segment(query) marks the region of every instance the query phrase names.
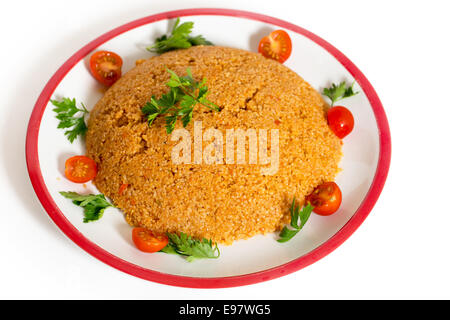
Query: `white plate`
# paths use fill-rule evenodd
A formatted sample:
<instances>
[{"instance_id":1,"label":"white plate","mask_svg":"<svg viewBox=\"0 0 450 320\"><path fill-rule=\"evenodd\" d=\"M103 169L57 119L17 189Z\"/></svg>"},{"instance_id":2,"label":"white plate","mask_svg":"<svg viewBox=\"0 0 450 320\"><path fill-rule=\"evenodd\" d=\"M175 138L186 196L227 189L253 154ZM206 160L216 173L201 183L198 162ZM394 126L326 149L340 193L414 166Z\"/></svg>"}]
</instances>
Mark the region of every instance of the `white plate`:
<instances>
[{"instance_id":1,"label":"white plate","mask_svg":"<svg viewBox=\"0 0 450 320\"><path fill-rule=\"evenodd\" d=\"M322 39L299 27L271 17L241 11L218 9L190 9L164 13L144 18L115 29L93 41L77 52L55 73L41 94L32 113L27 134L26 156L31 181L39 198L49 215L65 234L86 251L108 264L130 274L153 281L174 285L194 287L223 287L243 285L275 278L297 270L318 260L333 250L349 237L364 220L377 200L387 175L390 159L390 138L388 124L381 104L373 88L361 72L340 52ZM274 234L238 241L231 246L221 246L221 258L214 260L201 260L191 263L185 262L178 256L163 254L146 254L137 250L131 240L131 229L118 209L107 209L102 219L93 223L82 223L82 210L58 194L60 190L98 193L92 184L88 183L87 188L71 183L64 178L64 161L70 156L84 153L85 147L79 138L71 145L58 126L49 98L74 97L91 109L102 96L101 88L89 73L87 61L94 50L102 49L117 52L124 59L123 72L127 71L134 66L135 60L151 57L144 47L154 39L167 31L172 18L185 17L181 21L195 21L194 33L203 35L218 45L256 51L259 40L271 31L282 28L288 32L292 40L293 54L284 64L295 71L319 91L331 84L345 80L348 84L356 81L354 89L361 92L344 103L355 117L355 129L344 141L343 151L344 156L339 166L343 169L336 180L343 193L343 202L338 212L330 217L312 215L305 227L293 240L283 244L278 243Z\"/></svg>"}]
</instances>

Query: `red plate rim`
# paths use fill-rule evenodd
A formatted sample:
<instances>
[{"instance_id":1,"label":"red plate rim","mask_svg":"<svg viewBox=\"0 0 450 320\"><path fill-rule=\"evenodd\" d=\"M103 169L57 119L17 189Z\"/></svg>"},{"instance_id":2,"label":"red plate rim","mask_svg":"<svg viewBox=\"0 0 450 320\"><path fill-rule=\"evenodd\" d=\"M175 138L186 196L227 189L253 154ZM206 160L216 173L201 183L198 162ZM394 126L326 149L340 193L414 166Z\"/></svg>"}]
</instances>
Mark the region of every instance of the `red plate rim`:
<instances>
[{"instance_id":1,"label":"red plate rim","mask_svg":"<svg viewBox=\"0 0 450 320\"><path fill-rule=\"evenodd\" d=\"M326 41L314 34L300 27L285 21L265 15L240 10L211 8L197 8L171 11L153 15L136 20L121 26L106 33L89 43L74 54L59 68L46 85L39 97L32 112L29 122L26 139L26 158L28 171L32 185L42 205L56 225L75 243L94 257L115 268L129 274L146 280L169 285L196 288L218 288L248 285L280 277L301 269L317 261L330 253L350 237L366 218L375 204L381 192L386 180L389 168L391 155L391 142L389 126L385 112L379 99L374 89L362 72L342 53ZM323 244L306 254L294 260L279 266L259 272L236 276L210 278L190 277L167 274L147 269L128 262L113 255L87 239L73 226L59 209L50 195L43 179L38 158L38 137L41 120L45 109L54 91L61 81L71 69L75 65L92 51L107 41L123 33L140 26L165 19L197 15L208 15L229 16L255 20L271 24L300 34L310 39L333 55L350 73L355 79L368 98L375 116L379 132L380 152L376 172L368 193L360 206L349 221L335 234Z\"/></svg>"}]
</instances>

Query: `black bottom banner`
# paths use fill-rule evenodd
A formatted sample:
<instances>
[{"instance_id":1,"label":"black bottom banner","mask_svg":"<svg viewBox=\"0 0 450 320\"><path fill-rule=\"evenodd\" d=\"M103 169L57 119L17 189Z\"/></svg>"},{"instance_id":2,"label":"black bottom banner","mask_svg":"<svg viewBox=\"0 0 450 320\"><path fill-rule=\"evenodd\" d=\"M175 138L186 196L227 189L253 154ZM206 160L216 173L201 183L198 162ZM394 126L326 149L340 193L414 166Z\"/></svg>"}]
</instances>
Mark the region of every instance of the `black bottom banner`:
<instances>
[{"instance_id":1,"label":"black bottom banner","mask_svg":"<svg viewBox=\"0 0 450 320\"><path fill-rule=\"evenodd\" d=\"M347 300L338 301L334 300L265 300L261 301L251 300L143 300L136 301L126 300L92 300L88 301L80 300L61 300L57 301L45 300L30 300L26 301L8 300L1 301L2 310L5 315L10 308L13 313L31 311L35 316L43 314L47 318L77 317L81 319L131 318L168 319L231 319L279 319L283 320L298 319L314 314L316 318L331 317L335 318L358 319L369 316L382 318L396 316L404 317L410 315L429 318L434 314L445 314L440 312L448 309L448 301L439 301L430 308L430 303L421 303L421 301L388 301L378 300L374 301L364 300L355 301ZM358 308L366 304L367 308ZM63 313L55 311L63 309Z\"/></svg>"}]
</instances>

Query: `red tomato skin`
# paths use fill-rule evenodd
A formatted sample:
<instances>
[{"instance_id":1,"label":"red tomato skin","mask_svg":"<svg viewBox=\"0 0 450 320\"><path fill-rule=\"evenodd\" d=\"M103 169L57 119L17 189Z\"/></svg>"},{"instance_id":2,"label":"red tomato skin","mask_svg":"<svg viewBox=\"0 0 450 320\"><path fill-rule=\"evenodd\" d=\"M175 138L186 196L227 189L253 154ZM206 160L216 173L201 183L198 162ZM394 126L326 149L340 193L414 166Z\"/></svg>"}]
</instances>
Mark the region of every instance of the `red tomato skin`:
<instances>
[{"instance_id":1,"label":"red tomato skin","mask_svg":"<svg viewBox=\"0 0 450 320\"><path fill-rule=\"evenodd\" d=\"M352 113L346 108L342 106L334 106L327 111L327 116L328 122L330 129L334 132L336 136L342 139L348 135L352 131L354 127L354 119Z\"/></svg>"},{"instance_id":2,"label":"red tomato skin","mask_svg":"<svg viewBox=\"0 0 450 320\"><path fill-rule=\"evenodd\" d=\"M282 30L275 30L267 36L263 37L260 41L258 48L258 52L262 54L264 57L275 60L281 63L283 63L288 59L291 54L292 50L292 42L290 37L286 31Z\"/></svg>"},{"instance_id":3,"label":"red tomato skin","mask_svg":"<svg viewBox=\"0 0 450 320\"><path fill-rule=\"evenodd\" d=\"M123 60L120 56L113 52L107 51L97 51L91 56L90 61L90 69L91 73L95 79L104 85L110 86L116 82L121 76L121 68L123 64ZM107 69L102 68L103 65Z\"/></svg>"},{"instance_id":4,"label":"red tomato skin","mask_svg":"<svg viewBox=\"0 0 450 320\"><path fill-rule=\"evenodd\" d=\"M341 204L342 200L342 193L339 187L335 182L325 182L317 187L306 199L306 203L310 203L314 207L313 212L319 215L324 216L328 216L334 214L339 208ZM322 203L319 205L315 205L315 199Z\"/></svg>"},{"instance_id":5,"label":"red tomato skin","mask_svg":"<svg viewBox=\"0 0 450 320\"><path fill-rule=\"evenodd\" d=\"M167 235L156 235L151 231L147 229L141 227L137 227L132 230L132 239L135 245L139 250L144 252L151 253L157 252L164 248L169 242Z\"/></svg>"},{"instance_id":6,"label":"red tomato skin","mask_svg":"<svg viewBox=\"0 0 450 320\"><path fill-rule=\"evenodd\" d=\"M94 179L97 174L98 169L95 161L88 157L84 156L74 156L67 159L65 163L65 175L67 179L75 183L84 183Z\"/></svg>"}]
</instances>

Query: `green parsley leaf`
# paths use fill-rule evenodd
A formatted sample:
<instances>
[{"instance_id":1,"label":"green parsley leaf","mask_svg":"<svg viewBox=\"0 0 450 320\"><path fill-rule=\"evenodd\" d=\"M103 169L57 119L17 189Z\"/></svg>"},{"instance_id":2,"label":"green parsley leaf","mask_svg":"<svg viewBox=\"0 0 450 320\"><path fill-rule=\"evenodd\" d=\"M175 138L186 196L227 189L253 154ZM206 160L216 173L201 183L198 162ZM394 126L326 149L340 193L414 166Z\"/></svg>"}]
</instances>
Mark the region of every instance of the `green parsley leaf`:
<instances>
[{"instance_id":1,"label":"green parsley leaf","mask_svg":"<svg viewBox=\"0 0 450 320\"><path fill-rule=\"evenodd\" d=\"M200 35L193 37L189 37L188 40L191 44L192 46L203 45L213 45L213 43L205 39L202 35Z\"/></svg>"},{"instance_id":2,"label":"green parsley leaf","mask_svg":"<svg viewBox=\"0 0 450 320\"><path fill-rule=\"evenodd\" d=\"M180 107L183 108L189 108L195 105L197 102L195 98L189 95L184 95L180 103Z\"/></svg>"},{"instance_id":3,"label":"green parsley leaf","mask_svg":"<svg viewBox=\"0 0 450 320\"><path fill-rule=\"evenodd\" d=\"M169 254L173 254L177 255L178 254L174 246L169 242L164 248L159 251L162 252Z\"/></svg>"},{"instance_id":4,"label":"green parsley leaf","mask_svg":"<svg viewBox=\"0 0 450 320\"><path fill-rule=\"evenodd\" d=\"M82 109L77 108L75 98L71 99L67 98L63 98L61 101L53 100L49 101L56 107L52 110L57 113L56 117L59 121L58 128L64 129L73 128L70 130L66 130L65 134L71 143L80 135L82 136L86 134L87 128L84 118L88 111L82 103ZM81 113L79 112L83 113L77 117L74 115Z\"/></svg>"},{"instance_id":5,"label":"green parsley leaf","mask_svg":"<svg viewBox=\"0 0 450 320\"><path fill-rule=\"evenodd\" d=\"M177 118L177 114L173 114L171 115L167 115L165 120L166 124L166 130L167 134L168 134L172 133L175 127L175 125Z\"/></svg>"},{"instance_id":6,"label":"green parsley leaf","mask_svg":"<svg viewBox=\"0 0 450 320\"><path fill-rule=\"evenodd\" d=\"M176 20L175 24L172 31L172 35L178 35L186 37L190 34L193 28L194 24L193 22L188 22L182 23L180 26L180 19L179 16Z\"/></svg>"},{"instance_id":7,"label":"green parsley leaf","mask_svg":"<svg viewBox=\"0 0 450 320\"><path fill-rule=\"evenodd\" d=\"M200 82L195 81L189 68L186 71L187 76L179 76L171 70L167 69L167 71L171 76L170 80L165 84L171 89L168 93L162 95L160 99L156 99L153 95L149 103L148 101L141 110L147 117L149 127L159 115L165 115L166 131L169 135L174 130L177 119L180 118L184 128L191 122L195 105L201 104L215 111L221 111L218 106L206 98L208 94L208 89L205 78Z\"/></svg>"},{"instance_id":8,"label":"green parsley leaf","mask_svg":"<svg viewBox=\"0 0 450 320\"><path fill-rule=\"evenodd\" d=\"M212 259L216 259L220 256L220 252L217 244L213 247L212 240L203 239L201 240L194 239L186 234L181 232L180 235L173 233L167 233L169 240L169 244L164 248L160 251L165 253L174 254L185 256L187 261L191 262L198 259L203 259L207 258Z\"/></svg>"},{"instance_id":9,"label":"green parsley leaf","mask_svg":"<svg viewBox=\"0 0 450 320\"><path fill-rule=\"evenodd\" d=\"M183 115L181 119L183 126L186 127L192 119L193 109L194 108L187 109L190 111L185 112L187 113Z\"/></svg>"},{"instance_id":10,"label":"green parsley leaf","mask_svg":"<svg viewBox=\"0 0 450 320\"><path fill-rule=\"evenodd\" d=\"M329 88L324 88L323 91L323 95L327 96L331 101L331 106L333 106L335 102L355 95L359 93L360 92L355 92L353 91L353 87L354 83L350 86L346 87L346 85L345 80L338 85L332 83L332 86Z\"/></svg>"},{"instance_id":11,"label":"green parsley leaf","mask_svg":"<svg viewBox=\"0 0 450 320\"><path fill-rule=\"evenodd\" d=\"M281 243L286 242L293 238L304 226L308 220L312 212L313 208L310 204L305 205L301 211L298 205L297 207L295 203L295 198L294 198L290 209L291 219L290 226L293 228L284 227L280 233L279 237L280 237L277 241ZM300 226L298 223L300 218Z\"/></svg>"},{"instance_id":12,"label":"green parsley leaf","mask_svg":"<svg viewBox=\"0 0 450 320\"><path fill-rule=\"evenodd\" d=\"M102 217L105 209L109 207L115 207L108 202L103 194L99 194L95 195L93 194L85 195L81 195L75 192L60 192L60 194L66 198L71 199L74 204L84 208L84 217L83 222L85 223L98 220Z\"/></svg>"},{"instance_id":13,"label":"green parsley leaf","mask_svg":"<svg viewBox=\"0 0 450 320\"><path fill-rule=\"evenodd\" d=\"M192 37L190 35L192 31L194 23L192 22L185 22L180 25L180 20L181 19L177 18L174 26L169 36L164 35L156 39L155 43L146 49L151 52L155 52L159 54L173 50L180 49L184 49L188 48L192 46L203 45L213 45L210 41L206 40L203 36L200 35Z\"/></svg>"},{"instance_id":14,"label":"green parsley leaf","mask_svg":"<svg viewBox=\"0 0 450 320\"><path fill-rule=\"evenodd\" d=\"M298 229L290 229L285 226L282 230L279 235L280 238L277 241L281 243L284 242L286 242L293 238L299 231Z\"/></svg>"}]
</instances>

